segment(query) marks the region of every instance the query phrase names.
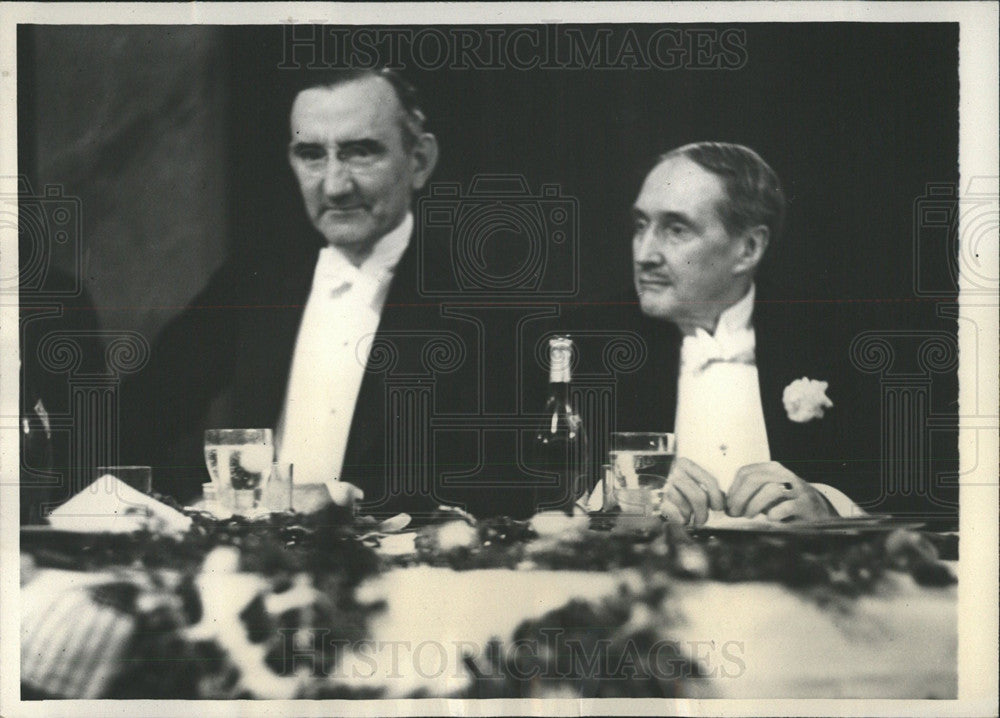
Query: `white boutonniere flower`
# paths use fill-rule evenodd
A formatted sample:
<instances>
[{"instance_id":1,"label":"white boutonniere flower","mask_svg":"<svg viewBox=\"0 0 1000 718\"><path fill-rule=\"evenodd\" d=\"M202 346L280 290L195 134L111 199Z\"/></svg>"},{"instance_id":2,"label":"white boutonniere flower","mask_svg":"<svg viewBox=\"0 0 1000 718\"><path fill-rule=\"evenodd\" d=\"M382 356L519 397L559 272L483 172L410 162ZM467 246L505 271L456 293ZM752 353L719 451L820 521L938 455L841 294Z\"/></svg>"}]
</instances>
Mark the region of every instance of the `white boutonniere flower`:
<instances>
[{"instance_id":1,"label":"white boutonniere flower","mask_svg":"<svg viewBox=\"0 0 1000 718\"><path fill-rule=\"evenodd\" d=\"M834 406L833 402L826 396L826 391L829 386L828 382L810 379L803 377L792 382L783 390L783 403L790 420L799 423L803 423L824 417L825 410Z\"/></svg>"}]
</instances>

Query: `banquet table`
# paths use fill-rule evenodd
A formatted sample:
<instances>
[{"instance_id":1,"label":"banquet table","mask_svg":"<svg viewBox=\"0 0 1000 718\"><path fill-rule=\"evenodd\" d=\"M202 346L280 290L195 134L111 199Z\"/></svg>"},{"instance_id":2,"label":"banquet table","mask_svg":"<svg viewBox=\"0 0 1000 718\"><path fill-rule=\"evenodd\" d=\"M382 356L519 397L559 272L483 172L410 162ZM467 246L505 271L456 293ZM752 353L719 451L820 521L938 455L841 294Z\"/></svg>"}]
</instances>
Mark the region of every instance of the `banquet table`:
<instances>
[{"instance_id":1,"label":"banquet table","mask_svg":"<svg viewBox=\"0 0 1000 718\"><path fill-rule=\"evenodd\" d=\"M356 605L379 607L365 617L364 631L345 643L326 682L346 697L482 697L475 687L496 663L496 646L519 646L520 653L506 654L537 668L520 679L529 689L552 649L544 623L571 607L606 606L590 616L616 616L614 626L601 619L585 628L646 655L630 657L655 671L694 664L698 673L669 675L677 698L955 698L957 693L957 586L921 586L907 571L887 569L872 589L848 594L811 590L772 580L716 580L696 571L689 576L659 569L656 557L638 565L586 570L523 559L512 565L459 566L416 560L422 532L382 536L374 552L380 565L352 589ZM116 671L129 661L130 633L145 623L113 621L104 603L88 629L80 593L98 585L135 585L139 590L174 591L183 573L170 568L149 568L136 561L81 570L49 561L34 548L45 544L45 530L22 536L22 686L38 697L104 697ZM191 641L196 630L209 630L200 639L214 640L239 668L239 697L302 698L302 674L278 676L265 666L261 635L254 638L245 618L256 598L279 602L296 592L268 593L266 578L209 554L195 576L203 606L199 626L181 628L177 634ZM86 649L53 638L53 614L73 611L78 630L93 633L93 625L116 626L121 636L89 643ZM575 697L580 682L552 681L541 695ZM525 627L534 622L547 641L526 641ZM625 669L605 680L627 681L638 674ZM595 671L594 653L573 656ZM635 695L625 684L614 686L615 694ZM563 540L557 535L534 539L532 544ZM671 648L650 658L651 645ZM633 636L646 636L646 642L629 647ZM956 563L945 562L953 574Z\"/></svg>"},{"instance_id":2,"label":"banquet table","mask_svg":"<svg viewBox=\"0 0 1000 718\"><path fill-rule=\"evenodd\" d=\"M763 582L729 583L695 581L677 582L652 621L658 630L701 659L708 679L689 683L689 697L744 698L955 698L957 691L956 587L927 589L917 586L909 576L892 576L885 592L825 607L782 586ZM389 610L373 626L376 641L405 641L407 646L431 645L484 647L492 636L511 636L517 624L580 597L596 601L639 579L628 570L605 574L586 572L489 570L457 572L445 568L419 567L388 572L364 588L375 595L388 597ZM457 688L454 653L435 649L425 649L420 670L386 680L392 694L405 695L418 684L434 695L448 695ZM393 677L391 662L386 660L379 674ZM442 668L441 654L450 662Z\"/></svg>"}]
</instances>

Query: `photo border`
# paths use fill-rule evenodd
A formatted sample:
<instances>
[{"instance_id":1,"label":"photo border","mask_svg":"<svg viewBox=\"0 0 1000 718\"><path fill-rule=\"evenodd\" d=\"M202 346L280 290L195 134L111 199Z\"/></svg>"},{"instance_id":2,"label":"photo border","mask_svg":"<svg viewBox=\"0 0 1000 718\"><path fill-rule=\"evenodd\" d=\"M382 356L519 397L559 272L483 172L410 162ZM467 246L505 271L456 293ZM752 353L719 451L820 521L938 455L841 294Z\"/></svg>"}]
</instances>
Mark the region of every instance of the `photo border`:
<instances>
[{"instance_id":1,"label":"photo border","mask_svg":"<svg viewBox=\"0 0 1000 718\"><path fill-rule=\"evenodd\" d=\"M0 648L0 712L5 716L86 715L161 716L193 712L206 716L295 714L418 715L428 714L521 715L543 710L545 715L652 715L667 712L692 715L987 715L996 713L997 661L997 434L991 426L992 445L982 446L982 418L970 418L961 407L997 407L998 296L984 297L964 274L960 279L959 315L984 331L971 332L967 322L959 322L960 356L980 356L985 363L975 368L960 363L960 471L962 485L976 485L976 501L963 493L960 514L961 558L958 568L959 695L956 701L834 700L553 700L542 703L532 700L226 701L100 701L20 702L18 680L19 592L18 492L10 471L18 465L16 432L0 431L0 602L0 635L4 639ZM16 26L21 23L60 24L279 24L292 22L336 24L488 24L566 22L886 22L957 22L960 26L960 187L965 188L970 177L992 178L997 192L997 5L992 3L876 3L854 2L644 3L461 3L449 4L113 3L11 3L0 6L0 192L16 191L17 104ZM5 300L0 305L0 416L18 416L18 305ZM4 237L0 252L0 276L16 274L16 246L10 237ZM980 438L979 466L971 466L970 450ZM998 262L996 237L983 248ZM978 369L978 382L969 381Z\"/></svg>"}]
</instances>

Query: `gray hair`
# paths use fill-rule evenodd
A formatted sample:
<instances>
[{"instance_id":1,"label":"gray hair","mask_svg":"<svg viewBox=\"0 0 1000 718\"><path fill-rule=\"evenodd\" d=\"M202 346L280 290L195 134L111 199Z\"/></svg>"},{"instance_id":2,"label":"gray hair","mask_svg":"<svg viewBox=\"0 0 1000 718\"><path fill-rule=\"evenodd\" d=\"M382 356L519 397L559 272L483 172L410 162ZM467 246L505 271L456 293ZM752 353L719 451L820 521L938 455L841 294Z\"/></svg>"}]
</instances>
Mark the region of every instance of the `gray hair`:
<instances>
[{"instance_id":1,"label":"gray hair","mask_svg":"<svg viewBox=\"0 0 1000 718\"><path fill-rule=\"evenodd\" d=\"M328 88L371 77L384 79L391 85L403 110L401 126L403 145L408 150L412 149L424 131L426 116L421 107L417 89L398 72L388 68L374 68L368 69L351 68L316 71L306 71L300 75L300 81L297 87L298 92L319 87Z\"/></svg>"},{"instance_id":2,"label":"gray hair","mask_svg":"<svg viewBox=\"0 0 1000 718\"><path fill-rule=\"evenodd\" d=\"M666 153L660 157L660 161L682 156L722 179L728 201L717 209L726 228L731 234L736 234L762 224L768 228L771 241L775 241L780 235L784 224L786 202L777 174L754 150L741 145L718 142L699 142L682 146Z\"/></svg>"}]
</instances>

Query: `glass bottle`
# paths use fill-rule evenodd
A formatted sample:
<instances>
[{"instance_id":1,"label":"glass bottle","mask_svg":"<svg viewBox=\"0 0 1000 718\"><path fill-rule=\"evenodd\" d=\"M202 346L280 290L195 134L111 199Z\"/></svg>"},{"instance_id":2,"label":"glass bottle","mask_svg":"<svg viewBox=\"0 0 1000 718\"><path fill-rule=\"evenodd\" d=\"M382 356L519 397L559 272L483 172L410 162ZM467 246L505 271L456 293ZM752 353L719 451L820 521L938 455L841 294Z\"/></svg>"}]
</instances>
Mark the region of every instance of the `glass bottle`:
<instances>
[{"instance_id":1,"label":"glass bottle","mask_svg":"<svg viewBox=\"0 0 1000 718\"><path fill-rule=\"evenodd\" d=\"M571 388L571 366L573 343L567 335L549 339L550 377L543 422L533 439L534 468L550 476L554 473L558 478L558 485L552 489L547 488L536 491L536 511L558 509L571 514L575 503L589 488L589 458L586 433L583 422L572 401Z\"/></svg>"}]
</instances>

